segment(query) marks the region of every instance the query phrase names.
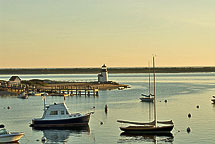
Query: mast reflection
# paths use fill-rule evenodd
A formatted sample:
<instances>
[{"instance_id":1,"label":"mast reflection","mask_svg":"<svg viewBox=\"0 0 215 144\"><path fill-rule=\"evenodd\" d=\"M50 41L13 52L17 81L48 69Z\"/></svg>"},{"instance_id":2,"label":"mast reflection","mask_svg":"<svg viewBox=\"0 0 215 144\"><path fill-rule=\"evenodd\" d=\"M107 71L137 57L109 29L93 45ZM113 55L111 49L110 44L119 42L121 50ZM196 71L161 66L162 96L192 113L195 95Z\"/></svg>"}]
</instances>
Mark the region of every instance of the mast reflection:
<instances>
[{"instance_id":1,"label":"mast reflection","mask_svg":"<svg viewBox=\"0 0 215 144\"><path fill-rule=\"evenodd\" d=\"M162 134L133 134L124 132L120 134L120 135L122 139L119 140L122 142L151 142L155 144L158 143L173 143L174 139L174 137L172 133Z\"/></svg>"}]
</instances>

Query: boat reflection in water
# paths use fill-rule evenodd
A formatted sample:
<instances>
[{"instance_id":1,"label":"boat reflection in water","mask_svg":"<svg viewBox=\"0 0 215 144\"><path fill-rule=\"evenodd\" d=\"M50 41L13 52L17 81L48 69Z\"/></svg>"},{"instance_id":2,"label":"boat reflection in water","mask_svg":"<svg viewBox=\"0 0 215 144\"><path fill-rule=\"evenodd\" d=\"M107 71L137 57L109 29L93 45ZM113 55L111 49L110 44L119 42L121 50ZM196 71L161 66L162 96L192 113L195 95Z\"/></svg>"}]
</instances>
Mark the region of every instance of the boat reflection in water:
<instances>
[{"instance_id":1,"label":"boat reflection in water","mask_svg":"<svg viewBox=\"0 0 215 144\"><path fill-rule=\"evenodd\" d=\"M43 136L46 137L46 142L45 142L46 144L59 143L67 143L70 136L70 135L77 134L86 133L90 133L90 129L89 126L85 126L87 127L74 128L70 129L64 129L66 128L62 129L58 128L59 129L36 129L32 128L32 130L37 131L43 131Z\"/></svg>"},{"instance_id":2,"label":"boat reflection in water","mask_svg":"<svg viewBox=\"0 0 215 144\"><path fill-rule=\"evenodd\" d=\"M1 144L21 144L18 142L11 142L9 143L0 143Z\"/></svg>"},{"instance_id":3,"label":"boat reflection in water","mask_svg":"<svg viewBox=\"0 0 215 144\"><path fill-rule=\"evenodd\" d=\"M137 142L145 142L160 143L173 143L174 139L174 135L173 137L172 133L160 134L133 134L124 132L123 131L120 135L122 139L120 139L120 142L128 142L132 143Z\"/></svg>"}]
</instances>

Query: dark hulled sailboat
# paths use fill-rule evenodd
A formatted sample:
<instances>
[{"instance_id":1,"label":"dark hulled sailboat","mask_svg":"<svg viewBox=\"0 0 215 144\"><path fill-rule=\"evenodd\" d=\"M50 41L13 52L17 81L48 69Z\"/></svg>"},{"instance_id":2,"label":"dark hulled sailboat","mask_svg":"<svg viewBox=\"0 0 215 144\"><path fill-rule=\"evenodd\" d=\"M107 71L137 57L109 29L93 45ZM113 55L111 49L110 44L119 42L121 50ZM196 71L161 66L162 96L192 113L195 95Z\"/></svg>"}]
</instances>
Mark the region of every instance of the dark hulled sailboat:
<instances>
[{"instance_id":1,"label":"dark hulled sailboat","mask_svg":"<svg viewBox=\"0 0 215 144\"><path fill-rule=\"evenodd\" d=\"M143 123L133 122L118 120L118 122L125 123L133 124L125 127L120 127L121 130L127 133L145 133L154 134L169 133L171 132L174 126L172 120L168 121L165 121L161 122L157 121L156 104L156 94L155 77L155 67L154 56L153 59L153 67L154 73L153 71L154 83L154 120L153 122Z\"/></svg>"}]
</instances>

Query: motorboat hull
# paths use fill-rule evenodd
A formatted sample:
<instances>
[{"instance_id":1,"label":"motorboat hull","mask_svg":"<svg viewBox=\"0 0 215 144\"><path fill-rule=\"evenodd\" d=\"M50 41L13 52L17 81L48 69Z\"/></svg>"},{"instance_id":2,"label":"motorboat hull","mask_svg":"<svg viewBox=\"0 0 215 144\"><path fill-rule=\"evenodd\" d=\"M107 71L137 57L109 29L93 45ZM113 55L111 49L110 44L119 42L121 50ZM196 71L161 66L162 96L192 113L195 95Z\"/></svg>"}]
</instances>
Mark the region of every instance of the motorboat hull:
<instances>
[{"instance_id":1,"label":"motorboat hull","mask_svg":"<svg viewBox=\"0 0 215 144\"><path fill-rule=\"evenodd\" d=\"M87 126L90 118L90 114L90 113L83 116L75 118L60 119L54 120L38 119L33 119L32 122L32 127L37 128L59 128L68 127L66 128L71 127L76 127Z\"/></svg>"},{"instance_id":2,"label":"motorboat hull","mask_svg":"<svg viewBox=\"0 0 215 144\"><path fill-rule=\"evenodd\" d=\"M172 130L174 126L175 125L168 125L166 126L156 126L158 127L150 126L132 126L124 127L120 127L121 130L127 133L140 133L155 134L170 133Z\"/></svg>"},{"instance_id":3,"label":"motorboat hull","mask_svg":"<svg viewBox=\"0 0 215 144\"><path fill-rule=\"evenodd\" d=\"M5 134L0 135L0 143L6 143L15 142L19 141L24 134L23 132L11 132L13 133Z\"/></svg>"}]
</instances>

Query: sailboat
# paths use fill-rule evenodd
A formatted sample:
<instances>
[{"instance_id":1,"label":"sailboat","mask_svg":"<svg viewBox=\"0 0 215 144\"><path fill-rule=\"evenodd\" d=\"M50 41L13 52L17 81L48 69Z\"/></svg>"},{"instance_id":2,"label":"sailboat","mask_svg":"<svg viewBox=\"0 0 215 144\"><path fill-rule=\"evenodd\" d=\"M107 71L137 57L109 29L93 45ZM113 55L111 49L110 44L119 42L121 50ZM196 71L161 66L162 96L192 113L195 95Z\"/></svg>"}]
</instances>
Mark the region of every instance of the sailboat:
<instances>
[{"instance_id":1,"label":"sailboat","mask_svg":"<svg viewBox=\"0 0 215 144\"><path fill-rule=\"evenodd\" d=\"M157 121L156 104L156 95L155 78L155 70L154 72L155 67L154 56L153 59L153 68L154 86L154 121L146 123L135 122L131 122L122 120L118 120L117 122L124 123L134 124L129 126L124 127L120 127L121 130L127 133L140 133L157 134L161 134L170 133L172 130L174 126L174 124L172 120L168 121Z\"/></svg>"},{"instance_id":2,"label":"sailboat","mask_svg":"<svg viewBox=\"0 0 215 144\"><path fill-rule=\"evenodd\" d=\"M155 95L151 94L151 87L150 83L151 85L150 78L150 67L149 69L149 94L148 95L144 94L140 94L143 96L139 99L143 102L153 102L154 100L154 96ZM149 63L149 65L150 65L150 64Z\"/></svg>"}]
</instances>

